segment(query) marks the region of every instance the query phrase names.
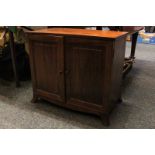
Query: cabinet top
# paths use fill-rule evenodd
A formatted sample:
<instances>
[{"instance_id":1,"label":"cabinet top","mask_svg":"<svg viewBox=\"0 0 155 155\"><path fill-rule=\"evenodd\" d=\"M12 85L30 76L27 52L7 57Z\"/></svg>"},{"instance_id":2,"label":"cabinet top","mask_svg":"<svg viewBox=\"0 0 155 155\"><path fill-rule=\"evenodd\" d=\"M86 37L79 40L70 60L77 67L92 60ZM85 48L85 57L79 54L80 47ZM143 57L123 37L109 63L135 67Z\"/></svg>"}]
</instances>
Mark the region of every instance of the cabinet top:
<instances>
[{"instance_id":1,"label":"cabinet top","mask_svg":"<svg viewBox=\"0 0 155 155\"><path fill-rule=\"evenodd\" d=\"M106 31L96 30L80 29L64 28L49 28L47 29L42 29L33 31L29 31L28 33L33 34L39 33L44 34L49 34L64 35L80 36L98 37L105 38L109 38L114 39L124 36L125 36L129 33L128 32L112 31Z\"/></svg>"}]
</instances>

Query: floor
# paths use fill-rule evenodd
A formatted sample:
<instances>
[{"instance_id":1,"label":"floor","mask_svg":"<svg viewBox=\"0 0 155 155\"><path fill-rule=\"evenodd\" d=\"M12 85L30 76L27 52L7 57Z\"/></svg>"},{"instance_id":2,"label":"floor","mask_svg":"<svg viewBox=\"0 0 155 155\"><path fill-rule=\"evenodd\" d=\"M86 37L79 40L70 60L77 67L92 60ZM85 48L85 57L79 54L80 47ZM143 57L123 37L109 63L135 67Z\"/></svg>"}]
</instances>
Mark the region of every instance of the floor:
<instances>
[{"instance_id":1,"label":"floor","mask_svg":"<svg viewBox=\"0 0 155 155\"><path fill-rule=\"evenodd\" d=\"M0 80L0 128L22 128L26 129L41 128L55 129L62 128L77 129L81 128L88 129L102 129L106 128L111 129L115 129L148 128L155 128L155 46L146 44L138 44L136 54L136 62L133 69L127 76L123 82L123 103L118 105L114 110L111 115L111 124L108 128L104 126L101 121L98 117L77 112L65 109L54 105L44 101L34 104L30 102L32 97L32 89L30 81L22 82L22 88L15 88L14 83L2 80ZM128 56L131 44L127 42L127 47L126 52Z\"/></svg>"}]
</instances>

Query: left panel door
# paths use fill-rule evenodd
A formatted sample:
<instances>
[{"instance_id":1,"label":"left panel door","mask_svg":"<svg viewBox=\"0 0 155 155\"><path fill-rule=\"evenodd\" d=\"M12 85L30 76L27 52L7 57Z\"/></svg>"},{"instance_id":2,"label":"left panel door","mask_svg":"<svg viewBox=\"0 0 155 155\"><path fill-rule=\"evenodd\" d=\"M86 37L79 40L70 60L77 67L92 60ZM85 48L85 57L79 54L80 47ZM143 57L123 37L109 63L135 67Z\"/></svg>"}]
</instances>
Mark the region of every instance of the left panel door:
<instances>
[{"instance_id":1,"label":"left panel door","mask_svg":"<svg viewBox=\"0 0 155 155\"><path fill-rule=\"evenodd\" d=\"M54 102L64 103L65 99L64 84L64 60L63 41L63 37L61 36L56 36L39 34L35 35L34 34L29 36L30 54L31 68L33 84L34 95L39 96Z\"/></svg>"}]
</instances>

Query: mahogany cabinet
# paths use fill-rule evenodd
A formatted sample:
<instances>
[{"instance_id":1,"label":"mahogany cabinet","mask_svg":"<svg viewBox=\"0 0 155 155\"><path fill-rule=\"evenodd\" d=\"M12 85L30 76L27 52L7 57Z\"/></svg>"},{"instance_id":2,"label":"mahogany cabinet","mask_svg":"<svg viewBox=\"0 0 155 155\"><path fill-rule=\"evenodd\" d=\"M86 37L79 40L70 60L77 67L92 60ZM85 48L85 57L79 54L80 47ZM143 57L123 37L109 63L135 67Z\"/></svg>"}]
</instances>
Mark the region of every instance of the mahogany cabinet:
<instances>
[{"instance_id":1,"label":"mahogany cabinet","mask_svg":"<svg viewBox=\"0 0 155 155\"><path fill-rule=\"evenodd\" d=\"M109 124L109 114L112 109L121 98L121 85L123 65L125 53L125 44L126 32L102 31L91 30L69 29L56 28L54 29L48 29L40 30L32 32L28 32L27 35L29 42L30 58L31 68L33 87L33 102L36 102L38 98L44 99L58 105L75 110L98 115L100 116L105 124Z\"/></svg>"}]
</instances>

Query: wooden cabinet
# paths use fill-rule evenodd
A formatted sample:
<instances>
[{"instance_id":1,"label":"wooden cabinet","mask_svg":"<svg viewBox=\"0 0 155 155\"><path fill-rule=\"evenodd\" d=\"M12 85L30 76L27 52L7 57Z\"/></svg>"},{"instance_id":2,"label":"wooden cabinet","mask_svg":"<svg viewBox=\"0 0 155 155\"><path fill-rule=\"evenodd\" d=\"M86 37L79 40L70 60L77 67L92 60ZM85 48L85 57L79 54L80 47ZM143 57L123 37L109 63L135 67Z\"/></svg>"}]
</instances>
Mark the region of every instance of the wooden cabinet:
<instances>
[{"instance_id":1,"label":"wooden cabinet","mask_svg":"<svg viewBox=\"0 0 155 155\"><path fill-rule=\"evenodd\" d=\"M126 32L111 32L113 31L106 32L90 30L68 29L62 29L58 28L56 29L47 29L28 33L29 44L32 76L33 86L33 102L35 102L38 98L42 98L58 105L75 110L95 114L101 116L105 123L109 124L109 114L112 109L116 104L121 97L121 84L123 65L124 58L125 52L125 42Z\"/></svg>"}]
</instances>

